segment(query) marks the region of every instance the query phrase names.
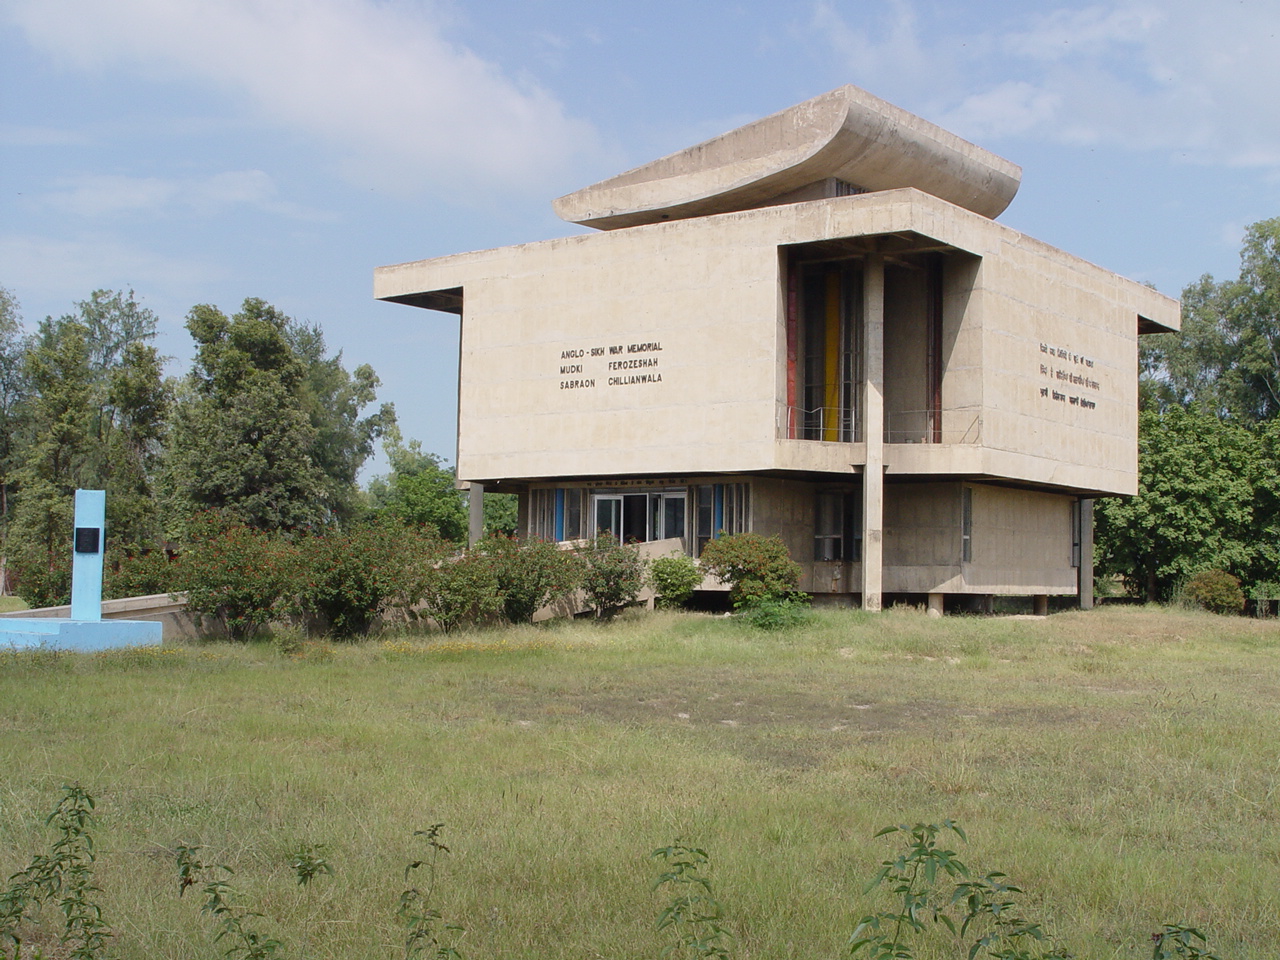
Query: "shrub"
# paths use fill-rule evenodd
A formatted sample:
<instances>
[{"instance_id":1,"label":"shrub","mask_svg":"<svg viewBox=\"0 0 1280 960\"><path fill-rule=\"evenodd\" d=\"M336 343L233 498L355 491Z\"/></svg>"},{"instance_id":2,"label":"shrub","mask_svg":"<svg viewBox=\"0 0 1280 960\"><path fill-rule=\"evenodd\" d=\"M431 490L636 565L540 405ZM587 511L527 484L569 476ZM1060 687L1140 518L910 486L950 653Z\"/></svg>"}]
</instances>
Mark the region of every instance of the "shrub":
<instances>
[{"instance_id":1,"label":"shrub","mask_svg":"<svg viewBox=\"0 0 1280 960\"><path fill-rule=\"evenodd\" d=\"M365 636L388 607L396 604L407 605L415 583L414 572L417 565L438 560L443 553L442 545L419 530L408 526L393 517L381 516L346 531L335 530L304 538L298 545L297 591L296 606L299 611L320 617L338 640Z\"/></svg>"},{"instance_id":2,"label":"shrub","mask_svg":"<svg viewBox=\"0 0 1280 960\"><path fill-rule=\"evenodd\" d=\"M658 596L658 605L668 608L678 607L686 603L703 578L696 561L682 553L654 558L650 561L648 580L650 585Z\"/></svg>"},{"instance_id":3,"label":"shrub","mask_svg":"<svg viewBox=\"0 0 1280 960\"><path fill-rule=\"evenodd\" d=\"M635 602L643 588L646 564L636 547L619 543L613 535L606 532L597 537L581 554L584 564L583 587L597 617L609 619L626 606Z\"/></svg>"},{"instance_id":4,"label":"shrub","mask_svg":"<svg viewBox=\"0 0 1280 960\"><path fill-rule=\"evenodd\" d=\"M423 612L435 621L443 632L448 633L463 625L480 623L492 617L503 608L493 564L489 558L478 552L465 551L452 558L446 558L425 572L419 587Z\"/></svg>"},{"instance_id":5,"label":"shrub","mask_svg":"<svg viewBox=\"0 0 1280 960\"><path fill-rule=\"evenodd\" d=\"M744 603L739 609L738 616L745 622L759 629L770 631L776 631L799 626L813 619L812 611L803 594L795 594L782 598L770 596L757 599Z\"/></svg>"},{"instance_id":6,"label":"shrub","mask_svg":"<svg viewBox=\"0 0 1280 960\"><path fill-rule=\"evenodd\" d=\"M501 534L496 534L481 541L476 549L491 562L501 598L504 617L513 624L531 622L535 613L549 603L572 592L581 584L583 572L581 559L571 551L561 550L555 543L537 539L519 539Z\"/></svg>"},{"instance_id":7,"label":"shrub","mask_svg":"<svg viewBox=\"0 0 1280 960\"><path fill-rule=\"evenodd\" d=\"M707 543L702 549L701 566L704 571L730 586L730 597L735 606L742 606L768 598L784 598L797 589L801 572L800 566L790 559L786 546L778 536L765 537L755 533L742 533L720 537Z\"/></svg>"},{"instance_id":8,"label":"shrub","mask_svg":"<svg viewBox=\"0 0 1280 960\"><path fill-rule=\"evenodd\" d=\"M66 556L46 557L35 551L22 552L13 558L11 565L14 577L15 591L31 609L62 605L70 603L71 585L71 572L70 549L68 545Z\"/></svg>"},{"instance_id":9,"label":"shrub","mask_svg":"<svg viewBox=\"0 0 1280 960\"><path fill-rule=\"evenodd\" d=\"M168 593L179 589L180 573L177 561L171 559L163 549L124 553L116 563L108 565L104 572L103 595L105 599L112 599Z\"/></svg>"},{"instance_id":10,"label":"shrub","mask_svg":"<svg viewBox=\"0 0 1280 960\"><path fill-rule=\"evenodd\" d=\"M1239 613L1244 605L1244 596L1239 579L1227 572L1215 569L1200 572L1191 577L1185 584L1182 591L1185 598L1208 610L1218 613Z\"/></svg>"},{"instance_id":11,"label":"shrub","mask_svg":"<svg viewBox=\"0 0 1280 960\"><path fill-rule=\"evenodd\" d=\"M199 618L212 618L221 622L232 639L245 640L268 622L288 612L296 568L296 549L280 536L250 528L236 521L230 521L215 513L205 513L192 520L192 542L183 554L176 586L187 593L187 608Z\"/></svg>"}]
</instances>

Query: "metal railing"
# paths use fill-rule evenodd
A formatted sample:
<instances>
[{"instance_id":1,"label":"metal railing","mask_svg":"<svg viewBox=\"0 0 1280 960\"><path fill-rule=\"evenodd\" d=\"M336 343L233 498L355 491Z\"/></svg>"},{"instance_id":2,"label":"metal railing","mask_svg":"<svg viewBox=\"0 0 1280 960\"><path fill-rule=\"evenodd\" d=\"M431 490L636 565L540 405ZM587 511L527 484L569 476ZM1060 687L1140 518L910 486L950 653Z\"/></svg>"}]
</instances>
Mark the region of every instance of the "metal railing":
<instances>
[{"instance_id":1,"label":"metal railing","mask_svg":"<svg viewBox=\"0 0 1280 960\"><path fill-rule=\"evenodd\" d=\"M884 417L884 442L889 443L911 443L976 444L981 443L982 431L981 408L975 405L945 409L939 413L931 410L886 410ZM777 437L784 439L831 440L838 442L856 442L861 440L859 425L852 410L829 407L810 409L780 403L777 408L776 421ZM935 418L941 416L940 430L935 428Z\"/></svg>"},{"instance_id":2,"label":"metal railing","mask_svg":"<svg viewBox=\"0 0 1280 960\"><path fill-rule=\"evenodd\" d=\"M977 444L981 442L982 430L981 407L975 406L948 408L941 411L924 410L886 411L884 437L886 443L912 443ZM935 420L939 416L941 421L939 430Z\"/></svg>"},{"instance_id":3,"label":"metal railing","mask_svg":"<svg viewBox=\"0 0 1280 960\"><path fill-rule=\"evenodd\" d=\"M829 440L839 442L855 442L859 439L858 428L853 411L836 407L820 407L811 409L779 403L776 418L777 436L784 439Z\"/></svg>"}]
</instances>

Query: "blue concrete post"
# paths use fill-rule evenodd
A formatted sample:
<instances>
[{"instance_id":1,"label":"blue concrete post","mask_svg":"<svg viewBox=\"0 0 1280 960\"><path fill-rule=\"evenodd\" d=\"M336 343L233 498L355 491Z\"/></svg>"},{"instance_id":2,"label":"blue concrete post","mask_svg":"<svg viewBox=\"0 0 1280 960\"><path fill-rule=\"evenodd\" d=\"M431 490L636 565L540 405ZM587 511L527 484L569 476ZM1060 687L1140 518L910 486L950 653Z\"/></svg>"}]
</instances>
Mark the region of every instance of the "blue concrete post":
<instances>
[{"instance_id":1,"label":"blue concrete post","mask_svg":"<svg viewBox=\"0 0 1280 960\"><path fill-rule=\"evenodd\" d=\"M105 490L77 490L75 494L75 509L72 575L72 590L70 619L74 621L100 621L105 540Z\"/></svg>"}]
</instances>

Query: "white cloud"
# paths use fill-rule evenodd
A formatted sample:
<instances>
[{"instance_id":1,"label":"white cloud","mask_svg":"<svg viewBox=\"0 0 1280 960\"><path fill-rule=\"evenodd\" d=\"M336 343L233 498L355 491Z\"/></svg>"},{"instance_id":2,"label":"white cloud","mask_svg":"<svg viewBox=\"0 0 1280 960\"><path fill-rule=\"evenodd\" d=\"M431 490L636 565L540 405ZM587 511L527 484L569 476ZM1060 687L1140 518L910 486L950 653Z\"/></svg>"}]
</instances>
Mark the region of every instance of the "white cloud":
<instances>
[{"instance_id":1,"label":"white cloud","mask_svg":"<svg viewBox=\"0 0 1280 960\"><path fill-rule=\"evenodd\" d=\"M259 117L320 139L337 150L347 173L359 183L401 193L427 188L527 188L557 175L579 155L596 150L595 134L588 125L567 116L561 104L540 87L508 78L494 65L444 38L428 7L399 0L112 0L0 0L0 6L22 30L30 43L67 67L92 70L124 67L161 80L195 81L239 96Z\"/></svg>"},{"instance_id":2,"label":"white cloud","mask_svg":"<svg viewBox=\"0 0 1280 960\"><path fill-rule=\"evenodd\" d=\"M829 0L815 5L815 24L859 83L915 109L976 142L1014 136L1073 143L1103 143L1131 149L1155 149L1197 163L1277 169L1280 156L1280 57L1276 56L1280 8L1268 0L1210 4L1195 0L1110 0L1087 4L1064 2L1051 7L1015 7L996 29L978 27L965 35L955 19L936 29L908 0L897 0L880 19L845 19Z\"/></svg>"},{"instance_id":3,"label":"white cloud","mask_svg":"<svg viewBox=\"0 0 1280 960\"><path fill-rule=\"evenodd\" d=\"M85 218L106 218L128 213L160 215L179 209L205 216L215 215L232 207L247 206L295 219L312 220L331 219L327 215L278 199L276 183L268 174L258 169L220 173L203 179L172 179L91 174L64 179L54 191L37 198L37 202L62 212Z\"/></svg>"}]
</instances>

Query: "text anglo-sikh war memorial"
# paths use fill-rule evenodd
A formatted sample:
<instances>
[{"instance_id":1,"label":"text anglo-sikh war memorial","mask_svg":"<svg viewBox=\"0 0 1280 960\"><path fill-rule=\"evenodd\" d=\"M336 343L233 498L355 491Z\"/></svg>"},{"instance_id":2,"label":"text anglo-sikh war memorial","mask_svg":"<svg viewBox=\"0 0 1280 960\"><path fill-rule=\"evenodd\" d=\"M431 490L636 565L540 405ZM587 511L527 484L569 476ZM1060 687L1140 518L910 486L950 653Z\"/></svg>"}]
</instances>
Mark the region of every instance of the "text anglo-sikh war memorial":
<instances>
[{"instance_id":1,"label":"text anglo-sikh war memorial","mask_svg":"<svg viewBox=\"0 0 1280 960\"><path fill-rule=\"evenodd\" d=\"M871 610L898 600L949 609L982 609L993 596L1031 596L1040 610L1053 595L1092 603L1092 498L1137 491L1138 336L1180 328L1179 302L995 222L1019 189L1020 167L855 87L849 85L556 200L556 213L594 233L382 267L375 272L375 297L461 317L457 473L472 489L519 494L521 533L564 542L609 531L621 539L697 556L710 537L746 531L780 536L805 571L800 587L821 602L857 603Z\"/></svg>"}]
</instances>

